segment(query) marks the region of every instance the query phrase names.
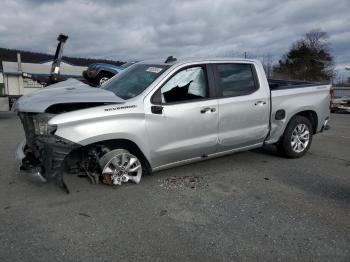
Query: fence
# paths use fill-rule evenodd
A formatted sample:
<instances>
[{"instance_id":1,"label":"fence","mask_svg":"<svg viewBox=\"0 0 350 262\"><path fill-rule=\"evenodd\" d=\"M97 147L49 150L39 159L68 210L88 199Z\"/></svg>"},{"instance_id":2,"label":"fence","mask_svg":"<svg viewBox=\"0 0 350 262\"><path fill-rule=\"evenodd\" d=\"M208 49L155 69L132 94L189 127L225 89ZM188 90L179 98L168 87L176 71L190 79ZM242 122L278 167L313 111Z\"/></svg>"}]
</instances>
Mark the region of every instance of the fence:
<instances>
[{"instance_id":1,"label":"fence","mask_svg":"<svg viewBox=\"0 0 350 262\"><path fill-rule=\"evenodd\" d=\"M0 96L4 94L4 84L2 83L0 83Z\"/></svg>"},{"instance_id":2,"label":"fence","mask_svg":"<svg viewBox=\"0 0 350 262\"><path fill-rule=\"evenodd\" d=\"M334 96L335 97L337 97L350 96L350 87L335 87Z\"/></svg>"}]
</instances>

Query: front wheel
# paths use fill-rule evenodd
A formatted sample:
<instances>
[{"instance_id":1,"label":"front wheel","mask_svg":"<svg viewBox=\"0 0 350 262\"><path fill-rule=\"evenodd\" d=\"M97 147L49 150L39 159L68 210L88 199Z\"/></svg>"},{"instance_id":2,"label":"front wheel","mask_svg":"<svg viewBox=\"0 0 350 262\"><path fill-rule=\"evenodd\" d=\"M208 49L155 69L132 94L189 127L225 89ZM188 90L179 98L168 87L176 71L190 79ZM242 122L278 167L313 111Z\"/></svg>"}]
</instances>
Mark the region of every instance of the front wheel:
<instances>
[{"instance_id":1,"label":"front wheel","mask_svg":"<svg viewBox=\"0 0 350 262\"><path fill-rule=\"evenodd\" d=\"M107 184L121 185L124 181L125 182L131 181L138 184L140 182L142 174L144 173L145 167L143 161L133 154L128 151L124 149L115 149L103 155L99 162L101 168L104 181L107 181Z\"/></svg>"},{"instance_id":2,"label":"front wheel","mask_svg":"<svg viewBox=\"0 0 350 262\"><path fill-rule=\"evenodd\" d=\"M284 156L291 158L298 158L303 156L307 152L311 145L312 139L312 126L310 122L306 117L297 115L292 118L288 124L281 140L277 145L278 151Z\"/></svg>"}]
</instances>

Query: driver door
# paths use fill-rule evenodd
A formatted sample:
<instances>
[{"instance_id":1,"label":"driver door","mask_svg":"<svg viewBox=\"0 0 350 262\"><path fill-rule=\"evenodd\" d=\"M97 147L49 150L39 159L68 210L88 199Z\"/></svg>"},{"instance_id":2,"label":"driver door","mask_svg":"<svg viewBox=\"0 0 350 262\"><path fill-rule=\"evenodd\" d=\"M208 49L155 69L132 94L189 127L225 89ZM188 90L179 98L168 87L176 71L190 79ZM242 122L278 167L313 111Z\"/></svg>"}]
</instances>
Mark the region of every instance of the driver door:
<instances>
[{"instance_id":1,"label":"driver door","mask_svg":"<svg viewBox=\"0 0 350 262\"><path fill-rule=\"evenodd\" d=\"M216 149L218 138L218 103L217 99L212 99L209 90L209 83L206 65L194 65L179 70L170 76L166 82L157 91L151 99L150 110L146 114L146 128L151 154L152 167L157 167L181 161L199 158L214 153Z\"/></svg>"}]
</instances>

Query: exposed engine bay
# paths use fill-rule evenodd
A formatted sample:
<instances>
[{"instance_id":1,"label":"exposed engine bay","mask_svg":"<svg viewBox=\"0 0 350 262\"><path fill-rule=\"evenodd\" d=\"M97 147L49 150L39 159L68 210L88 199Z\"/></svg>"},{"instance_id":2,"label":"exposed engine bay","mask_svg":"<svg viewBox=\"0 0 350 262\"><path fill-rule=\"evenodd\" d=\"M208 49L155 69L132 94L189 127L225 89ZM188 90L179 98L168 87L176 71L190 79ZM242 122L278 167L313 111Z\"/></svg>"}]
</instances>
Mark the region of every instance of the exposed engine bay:
<instances>
[{"instance_id":1,"label":"exposed engine bay","mask_svg":"<svg viewBox=\"0 0 350 262\"><path fill-rule=\"evenodd\" d=\"M142 171L140 160L134 155L123 149L114 149L113 144L107 143L102 143L90 145L85 147L54 135L57 126L47 124L49 120L56 114L46 113L26 113L20 112L18 114L24 127L26 142L23 149L24 157L22 160L20 169L26 171L37 174L43 182L55 181L69 194L69 190L63 179L63 173L75 174L81 177L86 177L94 184L120 185L129 181L136 183L140 182ZM76 108L79 105L76 105L72 108Z\"/></svg>"}]
</instances>

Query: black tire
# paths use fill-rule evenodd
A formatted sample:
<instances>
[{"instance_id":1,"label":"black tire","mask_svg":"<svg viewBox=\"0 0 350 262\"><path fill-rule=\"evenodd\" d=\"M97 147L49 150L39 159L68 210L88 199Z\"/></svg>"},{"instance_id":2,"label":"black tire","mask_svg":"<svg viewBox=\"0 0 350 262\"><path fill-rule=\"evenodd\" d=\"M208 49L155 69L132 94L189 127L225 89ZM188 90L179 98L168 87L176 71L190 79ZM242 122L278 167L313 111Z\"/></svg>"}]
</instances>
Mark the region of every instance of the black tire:
<instances>
[{"instance_id":1,"label":"black tire","mask_svg":"<svg viewBox=\"0 0 350 262\"><path fill-rule=\"evenodd\" d=\"M303 116L297 115L292 118L289 122L287 126L281 139L277 145L278 152L283 156L289 158L299 158L301 157L307 152L311 145L312 141L313 130L312 125L309 119ZM292 148L292 136L294 131L295 133L295 129L300 125L305 125L307 128L309 132L309 139L306 147L303 148L301 152L298 152ZM302 149L297 148L300 150Z\"/></svg>"},{"instance_id":2,"label":"black tire","mask_svg":"<svg viewBox=\"0 0 350 262\"><path fill-rule=\"evenodd\" d=\"M101 84L101 80L105 79L109 79L113 77L114 75L110 73L105 72L101 72L96 76L95 81L95 85L96 83L99 87Z\"/></svg>"}]
</instances>

